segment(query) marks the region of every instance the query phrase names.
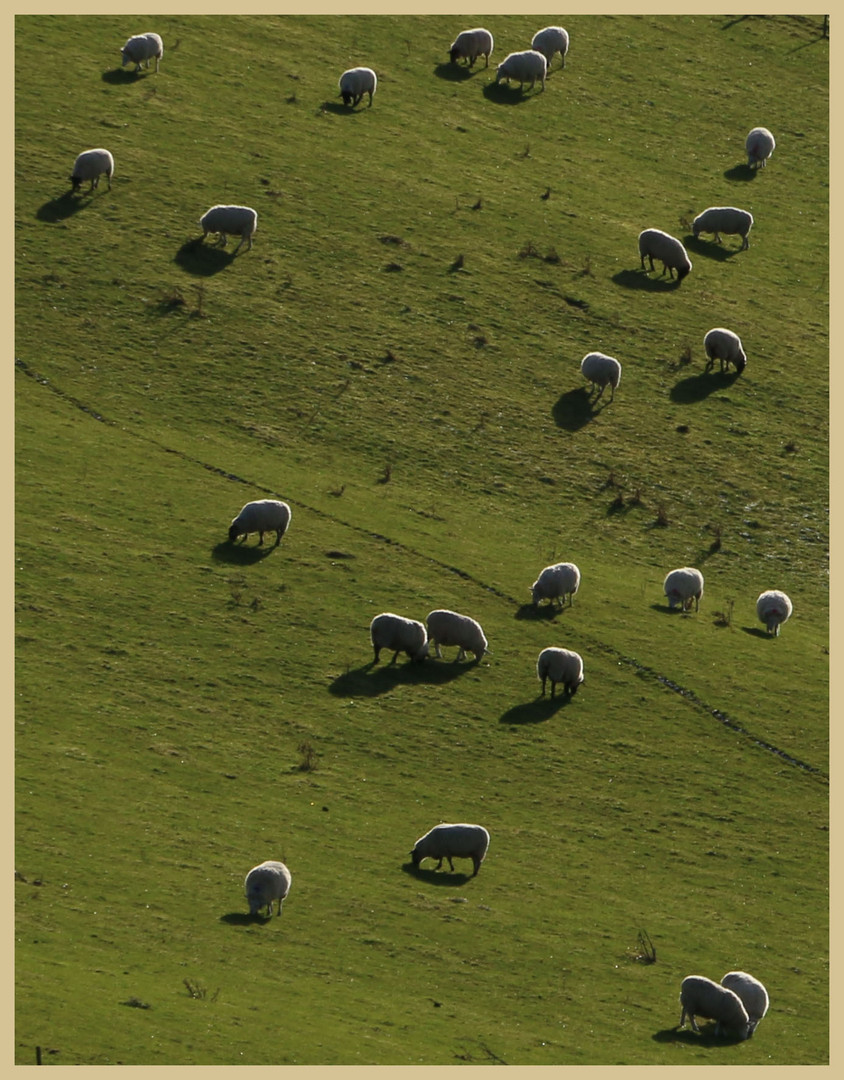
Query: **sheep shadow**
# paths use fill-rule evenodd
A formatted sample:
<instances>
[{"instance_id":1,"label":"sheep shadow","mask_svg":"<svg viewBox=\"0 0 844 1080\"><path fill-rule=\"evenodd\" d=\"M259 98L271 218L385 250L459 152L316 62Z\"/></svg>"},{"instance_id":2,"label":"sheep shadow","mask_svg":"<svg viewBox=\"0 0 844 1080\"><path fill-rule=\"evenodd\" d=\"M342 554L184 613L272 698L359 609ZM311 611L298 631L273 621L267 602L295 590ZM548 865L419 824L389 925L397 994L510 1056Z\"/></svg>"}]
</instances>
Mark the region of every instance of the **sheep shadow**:
<instances>
[{"instance_id":1,"label":"sheep shadow","mask_svg":"<svg viewBox=\"0 0 844 1080\"><path fill-rule=\"evenodd\" d=\"M690 376L679 381L672 388L669 395L672 402L680 404L692 404L703 400L715 392L729 389L738 377L739 372L722 372L718 371Z\"/></svg>"},{"instance_id":2,"label":"sheep shadow","mask_svg":"<svg viewBox=\"0 0 844 1080\"><path fill-rule=\"evenodd\" d=\"M430 869L414 866L413 861L402 863L402 869L406 874L426 883L439 886L450 886L463 885L469 882L474 875L455 871Z\"/></svg>"},{"instance_id":3,"label":"sheep shadow","mask_svg":"<svg viewBox=\"0 0 844 1080\"><path fill-rule=\"evenodd\" d=\"M553 620L556 616L567 608L562 608L554 602L550 602L546 604L536 605L531 602L526 602L517 609L514 615L515 619L520 620L543 621Z\"/></svg>"},{"instance_id":4,"label":"sheep shadow","mask_svg":"<svg viewBox=\"0 0 844 1080\"><path fill-rule=\"evenodd\" d=\"M485 98L494 103L508 105L518 105L535 97L537 92L542 93L541 84L532 91L526 88L518 87L501 82L492 81L485 85L482 92Z\"/></svg>"},{"instance_id":5,"label":"sheep shadow","mask_svg":"<svg viewBox=\"0 0 844 1080\"><path fill-rule=\"evenodd\" d=\"M752 636L768 640L775 640L776 636L768 633L767 630L754 626L752 627L741 627L742 631Z\"/></svg>"},{"instance_id":6,"label":"sheep shadow","mask_svg":"<svg viewBox=\"0 0 844 1080\"><path fill-rule=\"evenodd\" d=\"M755 180L758 170L744 162L724 171L724 176L728 181L745 182Z\"/></svg>"},{"instance_id":7,"label":"sheep shadow","mask_svg":"<svg viewBox=\"0 0 844 1080\"><path fill-rule=\"evenodd\" d=\"M111 85L124 85L133 83L147 77L150 74L156 74L152 68L143 71L129 70L123 67L114 68L103 72L101 79Z\"/></svg>"},{"instance_id":8,"label":"sheep shadow","mask_svg":"<svg viewBox=\"0 0 844 1080\"><path fill-rule=\"evenodd\" d=\"M564 392L554 404L551 411L553 420L557 426L571 432L576 432L585 426L601 412L603 407L596 411L590 392L586 387L580 387Z\"/></svg>"},{"instance_id":9,"label":"sheep shadow","mask_svg":"<svg viewBox=\"0 0 844 1080\"><path fill-rule=\"evenodd\" d=\"M208 245L203 242L204 238L200 237L185 242L175 255L174 260L185 271L196 276L211 276L230 266L236 257L221 247Z\"/></svg>"},{"instance_id":10,"label":"sheep shadow","mask_svg":"<svg viewBox=\"0 0 844 1080\"><path fill-rule=\"evenodd\" d=\"M687 616L695 614L694 610L684 611L682 607L671 607L666 603L654 603L650 605L652 611L653 610L668 615L685 615Z\"/></svg>"},{"instance_id":11,"label":"sheep shadow","mask_svg":"<svg viewBox=\"0 0 844 1080\"><path fill-rule=\"evenodd\" d=\"M455 82L465 82L486 69L482 67L480 68L471 68L467 65L461 65L453 63L449 60L436 65L433 70L435 76L446 81Z\"/></svg>"},{"instance_id":12,"label":"sheep shadow","mask_svg":"<svg viewBox=\"0 0 844 1080\"><path fill-rule=\"evenodd\" d=\"M499 723L513 726L520 725L541 723L547 721L561 708L569 704L571 700L571 696L562 691L553 698L549 696L537 698L533 701L514 706L501 715Z\"/></svg>"},{"instance_id":13,"label":"sheep shadow","mask_svg":"<svg viewBox=\"0 0 844 1080\"><path fill-rule=\"evenodd\" d=\"M329 686L329 694L346 698L363 697L377 697L390 692L401 685L444 685L458 678L466 672L475 669L476 664L431 663L431 659L421 662L406 660L402 662L401 656L395 664L381 660L377 665L372 661L355 669L350 669L335 679Z\"/></svg>"},{"instance_id":14,"label":"sheep shadow","mask_svg":"<svg viewBox=\"0 0 844 1080\"><path fill-rule=\"evenodd\" d=\"M622 270L613 275L611 279L614 283L631 289L639 289L656 292L674 291L681 285L680 279L669 277L667 270L664 275L658 273L656 277L650 277L651 273L657 274L656 270L652 272L640 268L631 270Z\"/></svg>"},{"instance_id":15,"label":"sheep shadow","mask_svg":"<svg viewBox=\"0 0 844 1080\"><path fill-rule=\"evenodd\" d=\"M370 106L368 94L355 106L346 105L341 101L324 101L321 107L322 112L326 112L335 115L344 115L346 116L359 115L367 110Z\"/></svg>"},{"instance_id":16,"label":"sheep shadow","mask_svg":"<svg viewBox=\"0 0 844 1080\"><path fill-rule=\"evenodd\" d=\"M214 561L233 566L252 566L270 555L278 545L272 543L263 545L242 543L232 543L229 539L216 544L211 552L211 556Z\"/></svg>"},{"instance_id":17,"label":"sheep shadow","mask_svg":"<svg viewBox=\"0 0 844 1080\"><path fill-rule=\"evenodd\" d=\"M56 223L67 219L84 208L91 204L87 199L81 198L72 192L65 192L64 194L43 204L36 212L37 220L50 223Z\"/></svg>"},{"instance_id":18,"label":"sheep shadow","mask_svg":"<svg viewBox=\"0 0 844 1080\"><path fill-rule=\"evenodd\" d=\"M683 242L687 250L700 256L723 262L738 254L743 250L741 246L737 248L728 248L712 239L708 240L696 238L691 234L684 237Z\"/></svg>"},{"instance_id":19,"label":"sheep shadow","mask_svg":"<svg viewBox=\"0 0 844 1080\"><path fill-rule=\"evenodd\" d=\"M709 1048L723 1047L737 1044L745 1040L736 1037L720 1036L715 1035L716 1023L709 1023L701 1027L698 1033L694 1032L691 1028L682 1028L678 1027L659 1030L652 1035L652 1039L657 1042L664 1043L676 1042L691 1045Z\"/></svg>"},{"instance_id":20,"label":"sheep shadow","mask_svg":"<svg viewBox=\"0 0 844 1080\"><path fill-rule=\"evenodd\" d=\"M221 916L219 921L234 926L245 926L257 924L262 925L271 921L272 916L239 912L230 912Z\"/></svg>"}]
</instances>

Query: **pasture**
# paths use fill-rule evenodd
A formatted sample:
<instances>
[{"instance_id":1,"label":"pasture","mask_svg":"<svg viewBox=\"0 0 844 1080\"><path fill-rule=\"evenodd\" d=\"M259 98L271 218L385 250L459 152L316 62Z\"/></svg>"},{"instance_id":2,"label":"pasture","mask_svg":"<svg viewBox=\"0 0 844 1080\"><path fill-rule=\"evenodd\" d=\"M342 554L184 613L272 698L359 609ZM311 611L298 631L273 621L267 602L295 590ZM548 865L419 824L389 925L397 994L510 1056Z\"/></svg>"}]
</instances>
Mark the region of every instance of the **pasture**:
<instances>
[{"instance_id":1,"label":"pasture","mask_svg":"<svg viewBox=\"0 0 844 1080\"><path fill-rule=\"evenodd\" d=\"M541 16L489 16L496 44L489 68L451 66L447 47L467 23L454 16L159 16L31 16L15 21L16 882L15 1062L60 1064L787 1065L828 1063L828 149L828 48L818 16L570 16L567 67L554 59L544 92L494 85L495 65L545 24ZM492 651L479 662L371 663L369 620L383 610L422 620L437 606L469 613L483 625ZM765 982L772 1007L751 1040L733 1045L677 1027L682 977L741 968ZM410 867L412 843L439 821L480 822L492 837L482 869ZM228 524L246 501L284 498L293 517L281 546L228 543ZM284 860L294 879L280 918L250 919L242 888L246 871L265 859ZM199 217L214 203L246 203L259 213L252 251L200 242ZM652 226L683 240L694 267L680 285L641 269L636 236ZM573 698L540 699L535 657L550 644L582 654L586 680ZM532 609L528 587L547 563L577 563L583 582L569 609ZM712 205L740 205L755 216L746 252L737 237L690 236L693 216ZM749 362L740 376L704 372L703 334L718 325L740 334ZM68 176L79 151L102 145L115 156L113 184L71 197ZM688 564L706 577L699 612L668 611L661 585L667 571ZM624 370L613 401L591 397L579 361L591 350L618 357ZM164 38L161 72L120 69L120 45L144 29ZM348 110L337 95L339 73L361 63L378 72L375 100ZM755 597L771 587L788 592L795 612L775 639L756 621ZM778 142L766 169L748 170L743 138L754 125L769 126Z\"/></svg>"}]
</instances>

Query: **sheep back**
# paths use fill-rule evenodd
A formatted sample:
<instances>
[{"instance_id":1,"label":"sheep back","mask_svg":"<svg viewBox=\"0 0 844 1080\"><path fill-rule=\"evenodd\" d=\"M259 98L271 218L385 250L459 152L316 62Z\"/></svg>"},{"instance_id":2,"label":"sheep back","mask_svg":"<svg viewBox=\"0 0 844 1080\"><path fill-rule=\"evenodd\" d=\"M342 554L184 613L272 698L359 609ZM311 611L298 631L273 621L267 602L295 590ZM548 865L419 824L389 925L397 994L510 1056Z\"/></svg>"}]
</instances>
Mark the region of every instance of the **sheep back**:
<instances>
[{"instance_id":1,"label":"sheep back","mask_svg":"<svg viewBox=\"0 0 844 1080\"><path fill-rule=\"evenodd\" d=\"M766 626L768 632L778 637L780 626L792 615L793 605L788 595L779 590L767 590L758 596L756 606L757 616Z\"/></svg>"},{"instance_id":2,"label":"sheep back","mask_svg":"<svg viewBox=\"0 0 844 1080\"><path fill-rule=\"evenodd\" d=\"M437 657L441 656L440 646L459 646L457 661L463 660L467 651L472 652L477 663L486 651L488 643L480 624L470 617L447 609L436 609L429 613L426 620L428 640L434 643Z\"/></svg>"},{"instance_id":3,"label":"sheep back","mask_svg":"<svg viewBox=\"0 0 844 1080\"><path fill-rule=\"evenodd\" d=\"M694 218L692 226L694 236L696 240L701 232L713 233L716 242L720 243L720 233L741 235L743 239L742 250L747 249L749 245L748 235L753 223L753 217L750 212L736 207L709 207Z\"/></svg>"},{"instance_id":4,"label":"sheep back","mask_svg":"<svg viewBox=\"0 0 844 1080\"><path fill-rule=\"evenodd\" d=\"M272 901L278 901L277 914L281 914L282 903L288 894L292 883L292 876L284 863L272 860L268 860L252 868L245 877L245 893L252 915L258 914L261 908L266 907L268 916L272 914Z\"/></svg>"},{"instance_id":5,"label":"sheep back","mask_svg":"<svg viewBox=\"0 0 844 1080\"><path fill-rule=\"evenodd\" d=\"M287 503L277 500L264 499L253 501L244 505L236 517L232 520L229 530L229 540L233 543L241 536L247 537L249 533L259 532L259 547L263 544L263 532L275 531L277 536L276 547L289 526L292 514L291 508Z\"/></svg>"},{"instance_id":6,"label":"sheep back","mask_svg":"<svg viewBox=\"0 0 844 1080\"><path fill-rule=\"evenodd\" d=\"M377 88L377 76L373 69L361 66L344 71L339 80L339 89L345 105L357 106L364 94L368 94L370 107Z\"/></svg>"},{"instance_id":7,"label":"sheep back","mask_svg":"<svg viewBox=\"0 0 844 1080\"><path fill-rule=\"evenodd\" d=\"M544 91L547 71L547 62L545 56L540 52L532 49L511 53L498 65L495 82L497 85L503 77L508 83L511 78L519 81L520 87L529 82L529 88L533 88L538 78L541 82Z\"/></svg>"},{"instance_id":8,"label":"sheep back","mask_svg":"<svg viewBox=\"0 0 844 1080\"><path fill-rule=\"evenodd\" d=\"M156 62L156 72L159 72L159 64L163 56L164 49L162 39L157 33L149 32L138 35L129 38L121 49L122 59L122 67L131 62L137 63L136 71L141 71L142 61L146 61L146 67L149 68L150 59L155 58Z\"/></svg>"},{"instance_id":9,"label":"sheep back","mask_svg":"<svg viewBox=\"0 0 844 1080\"><path fill-rule=\"evenodd\" d=\"M76 157L70 179L73 186L73 191L77 191L84 180L90 180L91 184L89 191L98 186L100 175L106 175L109 188L111 188L111 178L114 174L114 160L112 154L105 148L92 148L81 153Z\"/></svg>"},{"instance_id":10,"label":"sheep back","mask_svg":"<svg viewBox=\"0 0 844 1080\"><path fill-rule=\"evenodd\" d=\"M735 992L703 976L692 975L685 978L681 984L680 1001L682 1008L680 1026L684 1025L687 1015L693 1030L699 1031L695 1016L701 1016L716 1021L716 1035L723 1035L740 1040L748 1038L750 1031L749 1017L741 1000Z\"/></svg>"},{"instance_id":11,"label":"sheep back","mask_svg":"<svg viewBox=\"0 0 844 1080\"><path fill-rule=\"evenodd\" d=\"M682 567L669 572L664 579L664 592L668 600L669 608L673 609L675 605L679 603L684 611L690 609L693 599L695 603L695 611L699 610L699 603L702 596L704 585L704 579L702 574L698 569L690 567Z\"/></svg>"},{"instance_id":12,"label":"sheep back","mask_svg":"<svg viewBox=\"0 0 844 1080\"><path fill-rule=\"evenodd\" d=\"M642 269L646 268L644 261L646 257L650 259L650 270L654 270L653 259L657 257L663 264L663 275L668 268L670 278L676 269L678 283L692 270L692 264L682 243L677 239L659 229L649 228L641 232L638 237L638 244Z\"/></svg>"},{"instance_id":13,"label":"sheep back","mask_svg":"<svg viewBox=\"0 0 844 1080\"><path fill-rule=\"evenodd\" d=\"M467 59L469 67L473 67L475 60L480 56L485 56L485 67L489 62L489 57L493 51L494 40L492 34L484 28L480 27L462 31L449 48L449 55L452 63L456 63L461 59Z\"/></svg>"},{"instance_id":14,"label":"sheep back","mask_svg":"<svg viewBox=\"0 0 844 1080\"><path fill-rule=\"evenodd\" d=\"M548 647L540 652L537 661L537 676L541 680L542 688L541 696L545 697L546 681L551 680L551 699L555 697L556 684L562 683L566 694L572 696L584 679L584 669L582 657L577 652L557 647Z\"/></svg>"},{"instance_id":15,"label":"sheep back","mask_svg":"<svg viewBox=\"0 0 844 1080\"><path fill-rule=\"evenodd\" d=\"M765 167L776 145L774 137L770 130L764 127L755 127L748 133L745 143L745 148L748 155L748 167Z\"/></svg>"},{"instance_id":16,"label":"sheep back","mask_svg":"<svg viewBox=\"0 0 844 1080\"><path fill-rule=\"evenodd\" d=\"M564 28L556 26L550 26L542 29L535 34L531 42L531 49L542 53L545 57L549 69L553 58L558 51L561 55L562 61L561 67L565 67L567 53L569 46L569 34Z\"/></svg>"},{"instance_id":17,"label":"sheep back","mask_svg":"<svg viewBox=\"0 0 844 1080\"><path fill-rule=\"evenodd\" d=\"M769 997L766 989L760 981L748 973L741 971L732 971L725 974L721 981L721 985L731 990L739 997L748 1015L751 1035L754 1031L757 1025L765 1015L769 1006Z\"/></svg>"},{"instance_id":18,"label":"sheep back","mask_svg":"<svg viewBox=\"0 0 844 1080\"><path fill-rule=\"evenodd\" d=\"M424 858L435 858L439 860L436 869L439 870L445 858L454 872L453 858L471 858L474 867L472 876L476 876L488 850L490 837L488 831L482 826L476 824L458 823L444 823L436 826L416 841L411 853L413 864L416 868Z\"/></svg>"},{"instance_id":19,"label":"sheep back","mask_svg":"<svg viewBox=\"0 0 844 1080\"><path fill-rule=\"evenodd\" d=\"M570 607L573 603L573 595L578 591L581 579L580 569L574 564L567 561L549 566L543 569L537 579L530 588L534 605L538 605L541 600L548 599L552 604L555 599L560 599L560 607L564 606L567 595Z\"/></svg>"},{"instance_id":20,"label":"sheep back","mask_svg":"<svg viewBox=\"0 0 844 1080\"><path fill-rule=\"evenodd\" d=\"M374 617L370 625L370 634L374 652L374 663L378 662L381 650L385 648L394 653L391 663L395 662L400 652L406 652L412 661L422 661L428 655L428 642L425 626L420 622L389 612L385 612Z\"/></svg>"},{"instance_id":21,"label":"sheep back","mask_svg":"<svg viewBox=\"0 0 844 1080\"><path fill-rule=\"evenodd\" d=\"M717 327L708 331L704 338L704 345L708 361L705 368L706 373L710 370L716 360L720 361L720 369L723 373L732 362L738 374L743 371L748 361L740 339L736 333L726 328Z\"/></svg>"},{"instance_id":22,"label":"sheep back","mask_svg":"<svg viewBox=\"0 0 844 1080\"><path fill-rule=\"evenodd\" d=\"M614 390L619 385L622 371L620 362L616 359L600 352L591 352L585 356L581 362L581 371L584 376L595 385L601 387L596 399L601 397L607 384L612 388L611 401L614 397Z\"/></svg>"}]
</instances>

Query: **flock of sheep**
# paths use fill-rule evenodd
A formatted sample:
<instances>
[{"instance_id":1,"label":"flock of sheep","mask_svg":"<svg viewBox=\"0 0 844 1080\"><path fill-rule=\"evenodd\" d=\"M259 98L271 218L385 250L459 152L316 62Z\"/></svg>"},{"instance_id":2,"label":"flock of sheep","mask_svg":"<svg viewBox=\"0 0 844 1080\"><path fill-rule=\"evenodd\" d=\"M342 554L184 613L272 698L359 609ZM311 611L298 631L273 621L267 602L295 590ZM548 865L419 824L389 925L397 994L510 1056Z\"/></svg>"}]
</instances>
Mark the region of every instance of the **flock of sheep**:
<instances>
[{"instance_id":1,"label":"flock of sheep","mask_svg":"<svg viewBox=\"0 0 844 1080\"><path fill-rule=\"evenodd\" d=\"M464 660L468 651L477 663L490 649L481 625L469 615L437 608L422 622L384 611L371 620L370 637L376 664L383 649L393 653L391 664L404 651L414 663L426 659L433 644L436 658L442 658L441 647L458 647L456 662ZM696 1015L716 1021L715 1035L736 1039L749 1038L768 1009L768 995L763 985L749 973L729 971L718 984L703 976L687 976L681 986L681 1027L687 1019L697 1032ZM437 871L446 859L453 872L453 858L471 859L475 876L488 851L490 836L484 826L466 823L440 823L417 840L410 854L415 868L426 858L437 859ZM510 53L497 67L495 82L515 80L532 90L538 80L545 90L547 70L558 53L565 68L570 38L565 28L549 26L539 31L532 39L530 49ZM286 864L270 859L249 870L244 883L250 913L271 915L273 902L279 915L293 879ZM247 503L229 525L229 540L233 543L256 532L262 546L265 533L275 533L277 546L291 523L291 508L281 500L263 499ZM543 697L550 680L552 699L559 683L570 698L584 680L583 658L575 651L549 646L539 653L535 666ZM642 230L638 239L642 270L656 258L680 283L693 267L682 242L657 228ZM571 604L582 580L579 568L565 561L544 568L530 588L533 603ZM215 205L200 218L203 237L216 232L224 245L228 234L236 235L251 248L258 214L247 206ZM710 207L695 218L692 227L695 239L702 233L741 235L744 251L753 222L751 213L735 207ZM704 585L703 576L697 568L683 567L667 573L663 586L669 607L698 611ZM739 374L748 362L740 339L733 331L718 327L705 334L706 372L718 360L723 373L731 363ZM95 147L77 156L70 180L76 192L86 180L94 190L104 174L110 189L115 163L109 150ZM466 62L470 68L482 56L487 67L494 45L492 33L482 27L462 31L448 49L451 63ZM590 352L581 362L582 375L598 389L598 399L609 384L612 400L621 378L621 362L600 352ZM366 95L371 107L378 79L373 69L361 66L344 71L339 80L340 94L345 105L355 108ZM121 50L123 65L134 63L138 72L154 58L157 73L165 49L160 35L150 32L130 37ZM757 598L757 616L773 636L792 613L792 601L780 590L767 590ZM764 167L776 144L769 130L757 126L745 139L749 167Z\"/></svg>"}]
</instances>

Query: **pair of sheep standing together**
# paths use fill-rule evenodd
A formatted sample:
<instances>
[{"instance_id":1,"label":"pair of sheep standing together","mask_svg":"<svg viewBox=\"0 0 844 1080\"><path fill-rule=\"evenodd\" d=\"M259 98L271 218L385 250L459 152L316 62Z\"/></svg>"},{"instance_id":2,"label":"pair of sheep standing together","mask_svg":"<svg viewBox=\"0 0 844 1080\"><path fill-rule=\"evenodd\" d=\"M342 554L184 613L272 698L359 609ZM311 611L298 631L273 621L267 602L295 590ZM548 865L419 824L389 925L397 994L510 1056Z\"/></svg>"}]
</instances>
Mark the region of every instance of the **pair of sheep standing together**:
<instances>
[{"instance_id":1,"label":"pair of sheep standing together","mask_svg":"<svg viewBox=\"0 0 844 1080\"><path fill-rule=\"evenodd\" d=\"M692 567L682 567L669 572L664 581L664 592L672 609L678 604L684 612L690 609L693 601L697 612L703 592L704 584L703 574L697 569ZM793 605L787 594L780 590L766 590L759 595L756 602L757 618L764 623L769 634L778 637L781 624L788 620L793 611Z\"/></svg>"},{"instance_id":2,"label":"pair of sheep standing together","mask_svg":"<svg viewBox=\"0 0 844 1080\"><path fill-rule=\"evenodd\" d=\"M716 1021L715 1036L743 1040L752 1036L758 1024L765 1015L770 1004L767 991L763 984L753 976L744 971L730 971L724 975L720 984L704 976L687 976L681 984L680 1001L682 1009L679 1027L683 1027L687 1016L694 1031L699 1031L695 1016L702 1016Z\"/></svg>"}]
</instances>

